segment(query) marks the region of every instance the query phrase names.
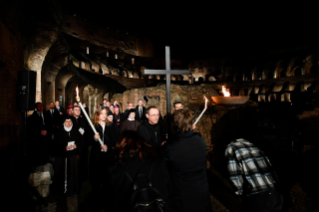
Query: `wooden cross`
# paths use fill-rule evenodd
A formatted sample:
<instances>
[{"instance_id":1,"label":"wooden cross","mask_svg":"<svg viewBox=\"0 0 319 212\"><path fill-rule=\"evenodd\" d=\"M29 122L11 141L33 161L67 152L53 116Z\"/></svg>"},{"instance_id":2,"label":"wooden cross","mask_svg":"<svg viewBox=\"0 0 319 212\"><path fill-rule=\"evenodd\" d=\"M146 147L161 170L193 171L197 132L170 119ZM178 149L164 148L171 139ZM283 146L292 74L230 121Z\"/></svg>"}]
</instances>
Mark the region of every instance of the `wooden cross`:
<instances>
[{"instance_id":1,"label":"wooden cross","mask_svg":"<svg viewBox=\"0 0 319 212\"><path fill-rule=\"evenodd\" d=\"M171 79L171 74L176 75L183 75L188 74L191 72L188 70L169 70L171 69L170 64L170 48L171 47L167 46L165 48L165 58L166 70L154 69L146 69L144 70L144 74L155 75L166 75L166 95L167 115L167 123L168 131L169 133L171 128L170 126L171 106L171 97L170 93L171 89L171 84L170 77Z\"/></svg>"}]
</instances>

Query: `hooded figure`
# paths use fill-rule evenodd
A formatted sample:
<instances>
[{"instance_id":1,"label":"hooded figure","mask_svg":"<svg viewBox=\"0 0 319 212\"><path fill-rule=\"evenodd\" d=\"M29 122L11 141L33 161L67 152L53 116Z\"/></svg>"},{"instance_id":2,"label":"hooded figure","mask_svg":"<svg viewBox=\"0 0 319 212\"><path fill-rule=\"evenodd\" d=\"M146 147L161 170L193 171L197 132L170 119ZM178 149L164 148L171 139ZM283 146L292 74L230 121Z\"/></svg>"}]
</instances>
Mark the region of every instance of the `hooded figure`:
<instances>
[{"instance_id":1,"label":"hooded figure","mask_svg":"<svg viewBox=\"0 0 319 212\"><path fill-rule=\"evenodd\" d=\"M126 131L133 131L137 132L137 129L140 124L140 122L135 120L135 111L136 110L132 109L129 111L129 115L127 119L122 123L120 132L122 133Z\"/></svg>"}]
</instances>

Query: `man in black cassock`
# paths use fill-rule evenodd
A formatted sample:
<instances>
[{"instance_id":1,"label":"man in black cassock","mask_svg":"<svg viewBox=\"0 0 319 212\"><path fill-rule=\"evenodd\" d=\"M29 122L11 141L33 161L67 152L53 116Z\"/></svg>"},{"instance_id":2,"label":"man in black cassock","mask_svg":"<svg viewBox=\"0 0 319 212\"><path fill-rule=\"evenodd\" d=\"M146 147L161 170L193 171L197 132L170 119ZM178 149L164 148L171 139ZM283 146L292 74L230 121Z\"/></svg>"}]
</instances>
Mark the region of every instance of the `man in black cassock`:
<instances>
[{"instance_id":1,"label":"man in black cassock","mask_svg":"<svg viewBox=\"0 0 319 212\"><path fill-rule=\"evenodd\" d=\"M146 115L147 119L143 121L139 127L137 132L146 140L146 142L153 146L157 151L160 151L160 147L165 144L166 140L166 132L164 127L163 124L159 123L160 116L158 108L154 106L150 106L146 111Z\"/></svg>"},{"instance_id":2,"label":"man in black cassock","mask_svg":"<svg viewBox=\"0 0 319 212\"><path fill-rule=\"evenodd\" d=\"M140 122L146 119L146 109L143 105L143 100L141 99L138 100L138 105L135 109L136 115L135 119Z\"/></svg>"}]
</instances>

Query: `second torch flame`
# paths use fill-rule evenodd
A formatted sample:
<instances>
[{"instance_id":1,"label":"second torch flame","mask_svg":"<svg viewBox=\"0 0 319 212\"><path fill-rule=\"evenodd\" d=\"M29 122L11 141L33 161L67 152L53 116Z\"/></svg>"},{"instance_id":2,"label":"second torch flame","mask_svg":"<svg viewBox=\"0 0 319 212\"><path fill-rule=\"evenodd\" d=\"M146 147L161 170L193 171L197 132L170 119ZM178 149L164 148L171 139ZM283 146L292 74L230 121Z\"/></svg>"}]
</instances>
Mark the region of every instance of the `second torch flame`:
<instances>
[{"instance_id":1,"label":"second torch flame","mask_svg":"<svg viewBox=\"0 0 319 212\"><path fill-rule=\"evenodd\" d=\"M227 90L225 86L222 86L222 92L225 98L226 97L230 97L230 93L228 88Z\"/></svg>"},{"instance_id":2,"label":"second torch flame","mask_svg":"<svg viewBox=\"0 0 319 212\"><path fill-rule=\"evenodd\" d=\"M76 88L76 95L77 99L79 99L79 94L78 85ZM80 100L76 100L78 101Z\"/></svg>"}]
</instances>

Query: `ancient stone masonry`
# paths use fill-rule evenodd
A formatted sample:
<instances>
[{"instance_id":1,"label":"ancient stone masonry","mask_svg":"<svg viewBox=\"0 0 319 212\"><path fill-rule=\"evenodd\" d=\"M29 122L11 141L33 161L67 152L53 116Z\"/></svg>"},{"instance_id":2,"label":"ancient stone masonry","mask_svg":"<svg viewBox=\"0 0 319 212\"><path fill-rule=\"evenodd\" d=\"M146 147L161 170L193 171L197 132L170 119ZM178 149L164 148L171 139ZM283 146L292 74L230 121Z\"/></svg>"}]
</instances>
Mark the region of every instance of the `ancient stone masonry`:
<instances>
[{"instance_id":1,"label":"ancient stone masonry","mask_svg":"<svg viewBox=\"0 0 319 212\"><path fill-rule=\"evenodd\" d=\"M211 85L184 86L171 85L171 106L173 109L173 103L178 101L183 103L185 109L189 109L192 113L195 119L200 114L204 107L204 95L211 100L211 96L219 95L216 91ZM124 111L126 108L126 104L131 101L136 106L139 99L143 99L144 103L146 107L153 105L158 107L163 117L167 116L166 115L166 89L165 85L159 85L155 87L135 89L130 90L126 91L122 94L114 94L112 100L118 100ZM210 133L212 126L211 118L208 110L197 125L197 129L203 136L208 146L212 145L211 144L211 135Z\"/></svg>"}]
</instances>

